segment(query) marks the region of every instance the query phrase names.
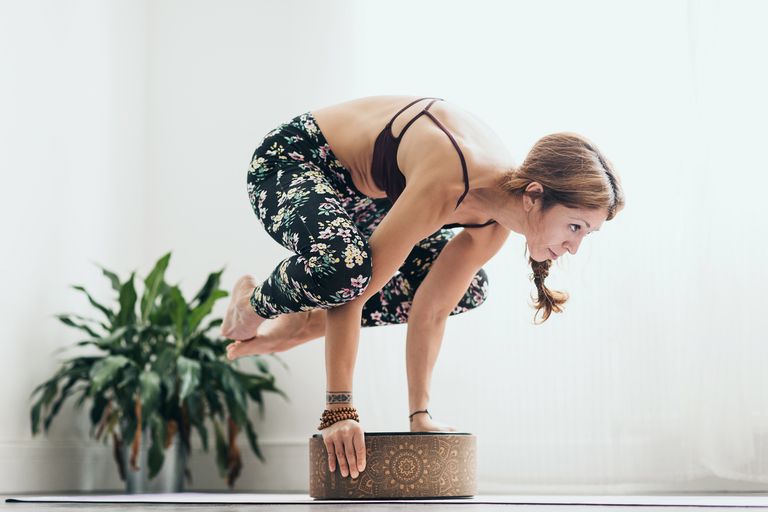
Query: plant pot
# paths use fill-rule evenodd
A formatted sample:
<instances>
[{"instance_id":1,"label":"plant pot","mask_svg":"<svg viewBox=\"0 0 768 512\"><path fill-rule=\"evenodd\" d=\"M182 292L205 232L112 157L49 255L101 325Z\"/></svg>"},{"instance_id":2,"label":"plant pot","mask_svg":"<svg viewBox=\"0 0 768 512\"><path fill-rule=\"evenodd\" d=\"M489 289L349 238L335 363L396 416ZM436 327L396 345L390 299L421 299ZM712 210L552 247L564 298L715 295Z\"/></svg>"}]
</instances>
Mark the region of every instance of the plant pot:
<instances>
[{"instance_id":1,"label":"plant pot","mask_svg":"<svg viewBox=\"0 0 768 512\"><path fill-rule=\"evenodd\" d=\"M150 480L149 475L148 455L149 447L145 440L150 439L150 429L145 429L142 434L142 440L137 459L138 470L132 471L130 467L131 445L123 446L123 455L126 492L130 494L150 492L166 493L173 492L182 492L184 484L184 473L186 465L186 458L178 433L175 434L172 442L164 452L164 460L160 471Z\"/></svg>"}]
</instances>

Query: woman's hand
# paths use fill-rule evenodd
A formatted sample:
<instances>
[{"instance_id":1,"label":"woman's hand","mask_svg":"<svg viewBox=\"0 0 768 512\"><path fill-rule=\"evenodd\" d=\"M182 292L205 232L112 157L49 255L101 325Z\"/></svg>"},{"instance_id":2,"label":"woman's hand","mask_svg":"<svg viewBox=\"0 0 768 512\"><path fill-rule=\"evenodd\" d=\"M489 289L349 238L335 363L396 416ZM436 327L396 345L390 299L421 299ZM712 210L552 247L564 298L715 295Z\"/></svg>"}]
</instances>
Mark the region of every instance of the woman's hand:
<instances>
[{"instance_id":1,"label":"woman's hand","mask_svg":"<svg viewBox=\"0 0 768 512\"><path fill-rule=\"evenodd\" d=\"M350 472L353 479L358 477L365 468L366 462L366 452L363 427L356 421L349 419L339 421L321 430L328 455L329 471L335 472L337 458L342 477L347 477Z\"/></svg>"}]
</instances>

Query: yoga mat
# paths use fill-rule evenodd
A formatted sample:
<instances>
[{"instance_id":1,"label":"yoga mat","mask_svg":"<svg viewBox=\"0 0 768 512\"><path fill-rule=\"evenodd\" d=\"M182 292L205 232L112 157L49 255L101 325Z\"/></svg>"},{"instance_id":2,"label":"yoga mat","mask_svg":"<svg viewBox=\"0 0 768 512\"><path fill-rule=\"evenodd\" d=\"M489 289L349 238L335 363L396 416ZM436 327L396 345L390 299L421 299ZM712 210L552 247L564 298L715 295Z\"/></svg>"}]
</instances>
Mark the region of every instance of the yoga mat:
<instances>
[{"instance_id":1,"label":"yoga mat","mask_svg":"<svg viewBox=\"0 0 768 512\"><path fill-rule=\"evenodd\" d=\"M687 495L644 495L628 496L606 495L551 496L533 495L480 495L469 498L361 500L330 500L313 499L307 494L216 493L185 492L186 493L148 494L50 495L13 496L5 498L7 503L131 503L154 504L295 504L299 503L324 504L396 503L483 504L540 505L556 505L661 506L715 508L768 508L768 493L749 494Z\"/></svg>"}]
</instances>

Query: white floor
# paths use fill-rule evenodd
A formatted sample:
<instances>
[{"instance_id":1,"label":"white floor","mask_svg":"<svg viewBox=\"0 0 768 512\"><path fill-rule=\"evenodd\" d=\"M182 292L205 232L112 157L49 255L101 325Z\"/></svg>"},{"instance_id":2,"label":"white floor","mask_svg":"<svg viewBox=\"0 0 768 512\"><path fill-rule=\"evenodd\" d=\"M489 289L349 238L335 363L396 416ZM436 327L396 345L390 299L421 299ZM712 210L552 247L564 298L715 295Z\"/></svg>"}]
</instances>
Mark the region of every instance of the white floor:
<instances>
[{"instance_id":1,"label":"white floor","mask_svg":"<svg viewBox=\"0 0 768 512\"><path fill-rule=\"evenodd\" d=\"M664 512L670 512L670 507L681 512L691 508L702 508L707 510L768 509L768 493L726 494L607 496L591 495L566 496L480 495L471 498L444 500L390 500L379 502L371 500L359 501L315 500L304 494L189 493L171 494L120 495L115 494L89 495L33 495L3 496L0 510L45 510L51 512L86 508L96 510L143 510L152 504L168 512L185 510L203 512L210 510L251 510L257 506L259 511L278 510L282 512L318 510L329 511L342 508L346 512L361 510L407 510L416 507L427 507L430 512L470 510L486 510L513 507L539 512L549 511L572 512L588 510L598 512L597 507L612 506L611 512L619 512L622 508L629 512L643 512L664 507ZM24 500L23 502L6 502L8 498Z\"/></svg>"}]
</instances>

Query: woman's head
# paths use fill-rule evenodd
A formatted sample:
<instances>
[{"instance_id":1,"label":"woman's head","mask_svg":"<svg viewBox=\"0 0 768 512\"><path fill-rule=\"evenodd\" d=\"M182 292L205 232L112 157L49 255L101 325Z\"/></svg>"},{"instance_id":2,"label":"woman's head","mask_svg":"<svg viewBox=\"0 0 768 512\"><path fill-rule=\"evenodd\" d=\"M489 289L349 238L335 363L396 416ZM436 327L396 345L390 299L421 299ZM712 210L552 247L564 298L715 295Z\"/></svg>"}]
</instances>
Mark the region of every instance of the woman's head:
<instances>
[{"instance_id":1,"label":"woman's head","mask_svg":"<svg viewBox=\"0 0 768 512\"><path fill-rule=\"evenodd\" d=\"M527 252L530 248L530 262L538 292L538 300L534 305L538 312L543 311L542 323L547 320L552 312L563 312L561 307L568 299L567 293L548 290L544 285L552 260L567 252L575 255L585 235L599 229L604 221L613 219L625 206L625 199L619 178L610 162L591 141L578 134L570 132L561 132L545 136L536 142L520 166L509 170L500 183L502 190L519 198L527 218L525 231Z\"/></svg>"}]
</instances>

